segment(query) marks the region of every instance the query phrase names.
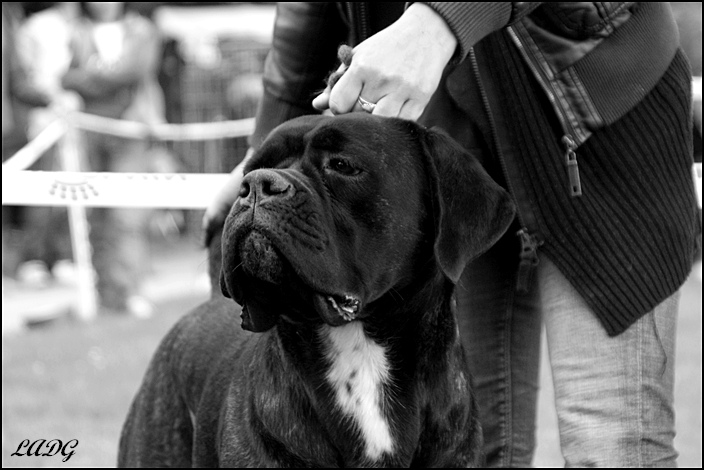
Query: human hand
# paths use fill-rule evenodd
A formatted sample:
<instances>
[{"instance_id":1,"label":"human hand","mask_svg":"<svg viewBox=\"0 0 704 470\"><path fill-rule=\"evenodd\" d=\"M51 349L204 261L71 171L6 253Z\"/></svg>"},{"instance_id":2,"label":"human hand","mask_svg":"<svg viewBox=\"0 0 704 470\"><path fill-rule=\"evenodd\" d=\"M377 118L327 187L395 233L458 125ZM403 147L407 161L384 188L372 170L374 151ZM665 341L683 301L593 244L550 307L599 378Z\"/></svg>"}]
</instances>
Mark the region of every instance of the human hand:
<instances>
[{"instance_id":1,"label":"human hand","mask_svg":"<svg viewBox=\"0 0 704 470\"><path fill-rule=\"evenodd\" d=\"M211 203L206 209L202 222L202 243L207 248L215 234L222 229L225 220L232 206L238 197L243 177L243 169L246 163L254 152L254 148L249 148L245 157L235 168L231 173L229 179L217 194Z\"/></svg>"},{"instance_id":2,"label":"human hand","mask_svg":"<svg viewBox=\"0 0 704 470\"><path fill-rule=\"evenodd\" d=\"M421 115L439 84L445 67L454 53L457 43L456 38L442 17L425 4L413 3L396 22L363 42L354 49L351 64L337 82L313 100L313 106L320 110L330 109L335 115L362 110L357 97L376 104L372 113L376 115L416 120ZM338 73L347 66L342 65Z\"/></svg>"}]
</instances>

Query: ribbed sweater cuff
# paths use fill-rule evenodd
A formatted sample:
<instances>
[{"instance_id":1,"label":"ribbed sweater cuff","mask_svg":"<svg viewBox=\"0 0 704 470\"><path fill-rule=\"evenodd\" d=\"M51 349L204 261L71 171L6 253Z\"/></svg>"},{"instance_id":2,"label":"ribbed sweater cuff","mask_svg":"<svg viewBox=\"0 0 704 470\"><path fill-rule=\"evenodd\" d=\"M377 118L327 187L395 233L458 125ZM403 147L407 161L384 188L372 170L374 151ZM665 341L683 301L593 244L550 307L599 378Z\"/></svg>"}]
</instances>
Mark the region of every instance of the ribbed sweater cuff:
<instances>
[{"instance_id":1,"label":"ribbed sweater cuff","mask_svg":"<svg viewBox=\"0 0 704 470\"><path fill-rule=\"evenodd\" d=\"M424 2L443 17L458 40L458 49L453 60L460 62L464 60L472 47L480 40L489 34L500 29L508 24L512 10L512 4L508 2Z\"/></svg>"}]
</instances>

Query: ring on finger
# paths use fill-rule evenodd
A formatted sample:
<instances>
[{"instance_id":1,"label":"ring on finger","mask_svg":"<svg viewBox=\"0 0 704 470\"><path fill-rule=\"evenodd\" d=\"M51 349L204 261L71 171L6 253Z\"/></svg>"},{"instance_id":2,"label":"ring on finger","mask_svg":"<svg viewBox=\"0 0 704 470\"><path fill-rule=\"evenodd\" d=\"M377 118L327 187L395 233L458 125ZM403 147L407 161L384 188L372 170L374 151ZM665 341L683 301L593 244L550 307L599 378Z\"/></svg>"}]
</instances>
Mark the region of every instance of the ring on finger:
<instances>
[{"instance_id":1,"label":"ring on finger","mask_svg":"<svg viewBox=\"0 0 704 470\"><path fill-rule=\"evenodd\" d=\"M372 113L376 107L376 103L373 103L366 100L360 96L359 95L357 100L360 105L365 112Z\"/></svg>"}]
</instances>

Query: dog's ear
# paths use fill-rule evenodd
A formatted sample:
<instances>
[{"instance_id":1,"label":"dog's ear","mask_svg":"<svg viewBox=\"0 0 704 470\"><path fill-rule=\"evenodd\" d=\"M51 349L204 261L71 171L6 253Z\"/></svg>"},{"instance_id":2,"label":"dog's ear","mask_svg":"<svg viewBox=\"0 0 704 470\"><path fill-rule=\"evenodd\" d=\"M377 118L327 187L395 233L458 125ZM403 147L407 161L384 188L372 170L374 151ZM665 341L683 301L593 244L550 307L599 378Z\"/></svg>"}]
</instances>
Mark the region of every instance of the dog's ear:
<instances>
[{"instance_id":1,"label":"dog's ear","mask_svg":"<svg viewBox=\"0 0 704 470\"><path fill-rule=\"evenodd\" d=\"M436 223L435 255L440 267L449 279L456 283L459 279L467 263L487 250L496 243L509 227L515 216L515 208L510 195L491 178L476 158L464 149L444 132L438 129L424 131L424 146L431 173Z\"/></svg>"}]
</instances>

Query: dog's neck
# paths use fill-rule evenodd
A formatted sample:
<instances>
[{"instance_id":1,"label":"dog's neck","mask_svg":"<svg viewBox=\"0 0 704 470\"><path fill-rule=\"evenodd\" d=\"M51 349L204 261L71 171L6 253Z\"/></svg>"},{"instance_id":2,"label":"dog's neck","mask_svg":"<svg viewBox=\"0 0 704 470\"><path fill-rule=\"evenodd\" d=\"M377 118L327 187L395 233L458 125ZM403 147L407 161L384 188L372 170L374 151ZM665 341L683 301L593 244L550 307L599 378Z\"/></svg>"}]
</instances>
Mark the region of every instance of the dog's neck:
<instances>
[{"instance_id":1,"label":"dog's neck","mask_svg":"<svg viewBox=\"0 0 704 470\"><path fill-rule=\"evenodd\" d=\"M307 400L315 411L313 420L317 419L332 447L338 450L345 466L374 465L409 465L418 444L425 401L432 397L431 389L444 380L448 366L461 347L456 323L450 303L453 286L440 274L431 282L420 282L421 288L414 286L384 296L368 307L375 309L366 321L357 321L335 328L322 324L307 332L296 326L281 322L271 333L278 346L276 354L294 371L287 393L294 393L296 400Z\"/></svg>"},{"instance_id":2,"label":"dog's neck","mask_svg":"<svg viewBox=\"0 0 704 470\"><path fill-rule=\"evenodd\" d=\"M261 422L255 427L267 430L265 439L283 443L289 466L386 466L407 467L413 462L423 464L416 452L425 421L431 419L425 415L429 400L445 400L445 386L457 386L448 370L465 370L452 364L463 359L455 315L451 304L454 287L435 266L430 266L410 285L389 292L367 306L371 310L366 318L335 329L322 324L311 327L280 321L274 329L258 335L264 364L271 369L265 377L278 377L275 383L262 382L261 389L251 389L249 400L257 401L262 412L252 419ZM220 295L218 281L220 240L218 236L211 244L211 278L214 295ZM289 403L296 408L283 410L272 403Z\"/></svg>"}]
</instances>

